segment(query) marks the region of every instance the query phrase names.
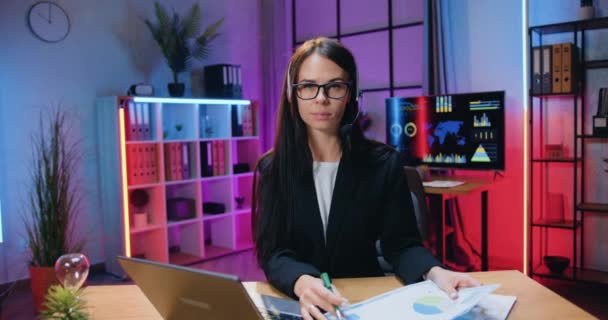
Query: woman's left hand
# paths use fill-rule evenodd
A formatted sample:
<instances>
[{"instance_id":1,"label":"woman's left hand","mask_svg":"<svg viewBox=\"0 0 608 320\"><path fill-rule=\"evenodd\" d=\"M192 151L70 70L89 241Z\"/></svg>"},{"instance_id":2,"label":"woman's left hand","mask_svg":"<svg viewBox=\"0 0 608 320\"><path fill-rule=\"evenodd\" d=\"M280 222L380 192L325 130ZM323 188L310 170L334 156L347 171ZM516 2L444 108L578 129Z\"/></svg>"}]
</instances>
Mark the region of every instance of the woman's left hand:
<instances>
[{"instance_id":1,"label":"woman's left hand","mask_svg":"<svg viewBox=\"0 0 608 320\"><path fill-rule=\"evenodd\" d=\"M431 268L427 274L427 279L432 281L440 288L447 293L449 297L453 299L457 299L458 295L457 290L462 288L469 287L479 286L480 282L473 278L469 275L465 273L456 272L444 269L440 267L436 266Z\"/></svg>"}]
</instances>

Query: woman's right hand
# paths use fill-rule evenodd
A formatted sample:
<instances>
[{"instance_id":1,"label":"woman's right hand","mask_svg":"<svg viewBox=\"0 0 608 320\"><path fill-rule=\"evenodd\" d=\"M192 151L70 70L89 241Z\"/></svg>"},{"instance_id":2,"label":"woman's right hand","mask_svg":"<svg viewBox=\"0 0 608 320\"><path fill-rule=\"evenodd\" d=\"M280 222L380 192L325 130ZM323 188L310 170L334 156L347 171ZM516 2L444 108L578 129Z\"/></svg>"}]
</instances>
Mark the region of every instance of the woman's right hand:
<instances>
[{"instance_id":1,"label":"woman's right hand","mask_svg":"<svg viewBox=\"0 0 608 320\"><path fill-rule=\"evenodd\" d=\"M316 278L309 275L302 275L297 280L294 287L294 292L299 298L302 317L306 320L322 320L326 319L319 308L331 312L334 316L336 315L334 306L341 306L347 302L336 289L337 288L333 287L333 292L324 287L323 282L320 278Z\"/></svg>"}]
</instances>

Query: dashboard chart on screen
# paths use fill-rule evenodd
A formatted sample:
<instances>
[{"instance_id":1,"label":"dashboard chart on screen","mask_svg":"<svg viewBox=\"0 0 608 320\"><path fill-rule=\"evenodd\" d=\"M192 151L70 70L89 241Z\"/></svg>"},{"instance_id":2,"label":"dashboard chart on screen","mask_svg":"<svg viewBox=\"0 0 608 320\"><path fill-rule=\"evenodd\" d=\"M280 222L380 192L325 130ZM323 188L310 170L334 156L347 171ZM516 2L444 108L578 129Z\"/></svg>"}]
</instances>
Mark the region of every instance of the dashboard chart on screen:
<instances>
[{"instance_id":1,"label":"dashboard chart on screen","mask_svg":"<svg viewBox=\"0 0 608 320\"><path fill-rule=\"evenodd\" d=\"M430 96L406 97L394 97L386 99L386 142L401 152L407 164L412 165L426 164L431 167L466 169L504 170L505 158L504 132L505 128L504 103L505 92L501 91Z\"/></svg>"}]
</instances>

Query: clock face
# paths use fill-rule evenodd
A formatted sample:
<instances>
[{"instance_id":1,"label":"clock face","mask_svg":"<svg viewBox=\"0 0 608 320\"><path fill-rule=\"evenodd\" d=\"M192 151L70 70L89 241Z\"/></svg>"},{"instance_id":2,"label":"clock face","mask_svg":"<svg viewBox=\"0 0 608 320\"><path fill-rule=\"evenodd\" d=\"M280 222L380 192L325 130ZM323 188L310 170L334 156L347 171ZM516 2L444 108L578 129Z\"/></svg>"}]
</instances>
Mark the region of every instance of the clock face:
<instances>
[{"instance_id":1,"label":"clock face","mask_svg":"<svg viewBox=\"0 0 608 320\"><path fill-rule=\"evenodd\" d=\"M67 14L62 7L55 3L47 1L42 1L35 4L30 8L28 16L28 24L33 34L41 40L50 43L58 42L66 38L70 30L70 22Z\"/></svg>"}]
</instances>

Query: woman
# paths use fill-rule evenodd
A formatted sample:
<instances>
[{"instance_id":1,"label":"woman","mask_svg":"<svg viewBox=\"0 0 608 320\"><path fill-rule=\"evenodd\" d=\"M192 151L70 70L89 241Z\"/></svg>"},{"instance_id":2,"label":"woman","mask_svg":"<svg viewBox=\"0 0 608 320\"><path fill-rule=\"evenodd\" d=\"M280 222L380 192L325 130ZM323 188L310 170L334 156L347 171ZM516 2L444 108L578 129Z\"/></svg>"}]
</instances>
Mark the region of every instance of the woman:
<instances>
[{"instance_id":1,"label":"woman","mask_svg":"<svg viewBox=\"0 0 608 320\"><path fill-rule=\"evenodd\" d=\"M333 278L383 276L377 258L375 243L379 238L383 255L392 265L396 273L407 285L425 278L433 281L454 298L457 288L478 285L477 281L465 274L449 271L440 267L440 263L422 246L413 210L412 202L399 156L395 150L385 145L365 139L356 121L358 113L357 71L353 55L337 41L325 38L317 38L305 42L291 57L281 98L274 148L259 160L259 185L254 181L253 225L258 261L271 284L287 295L299 299L304 319L323 319L322 310L333 311L333 306L343 304L344 300L339 292L332 292L324 287L319 275L327 271Z\"/></svg>"}]
</instances>

